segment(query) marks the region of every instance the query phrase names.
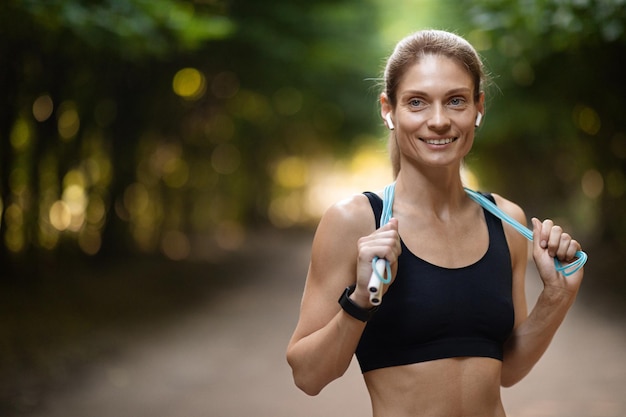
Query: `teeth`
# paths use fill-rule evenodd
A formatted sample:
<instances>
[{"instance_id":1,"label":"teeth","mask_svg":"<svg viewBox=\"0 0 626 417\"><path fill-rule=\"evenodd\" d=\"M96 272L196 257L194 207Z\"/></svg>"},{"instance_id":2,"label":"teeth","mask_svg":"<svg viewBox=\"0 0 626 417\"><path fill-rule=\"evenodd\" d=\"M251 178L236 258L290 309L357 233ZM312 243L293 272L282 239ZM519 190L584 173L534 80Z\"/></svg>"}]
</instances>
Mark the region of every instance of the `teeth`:
<instances>
[{"instance_id":1,"label":"teeth","mask_svg":"<svg viewBox=\"0 0 626 417\"><path fill-rule=\"evenodd\" d=\"M440 139L426 140L424 141L429 144L439 145L443 145L451 143L454 139L455 138L448 138L444 139Z\"/></svg>"}]
</instances>

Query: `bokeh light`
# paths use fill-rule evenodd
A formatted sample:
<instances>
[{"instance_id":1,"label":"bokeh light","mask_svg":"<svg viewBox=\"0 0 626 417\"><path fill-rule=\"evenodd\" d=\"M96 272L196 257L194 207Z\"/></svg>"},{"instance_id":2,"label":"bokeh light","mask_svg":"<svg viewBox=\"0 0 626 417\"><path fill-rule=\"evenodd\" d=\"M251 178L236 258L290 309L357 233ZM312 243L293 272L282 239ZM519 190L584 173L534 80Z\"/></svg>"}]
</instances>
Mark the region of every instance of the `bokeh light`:
<instances>
[{"instance_id":1,"label":"bokeh light","mask_svg":"<svg viewBox=\"0 0 626 417\"><path fill-rule=\"evenodd\" d=\"M187 100L196 100L200 98L204 95L206 88L206 80L203 74L198 70L194 68L183 68L176 73L173 79L172 84L173 91L179 96Z\"/></svg>"},{"instance_id":2,"label":"bokeh light","mask_svg":"<svg viewBox=\"0 0 626 417\"><path fill-rule=\"evenodd\" d=\"M178 261L183 260L189 257L191 250L191 246L188 237L184 233L177 231L169 231L164 233L161 242L161 248L164 255L173 260Z\"/></svg>"},{"instance_id":3,"label":"bokeh light","mask_svg":"<svg viewBox=\"0 0 626 417\"><path fill-rule=\"evenodd\" d=\"M57 200L59 201L54 202L50 208L49 215L49 220L53 227L60 231L64 231L69 227L71 223L72 217L71 211L67 203L61 200Z\"/></svg>"},{"instance_id":4,"label":"bokeh light","mask_svg":"<svg viewBox=\"0 0 626 417\"><path fill-rule=\"evenodd\" d=\"M33 117L39 122L43 122L47 120L52 114L54 109L54 104L52 99L49 95L45 94L38 97L33 103L32 109Z\"/></svg>"},{"instance_id":5,"label":"bokeh light","mask_svg":"<svg viewBox=\"0 0 626 417\"><path fill-rule=\"evenodd\" d=\"M184 186L188 181L189 177L189 168L187 164L183 159L178 157L175 157L168 160L163 166L163 180L169 187L174 188L180 188Z\"/></svg>"},{"instance_id":6,"label":"bokeh light","mask_svg":"<svg viewBox=\"0 0 626 417\"><path fill-rule=\"evenodd\" d=\"M592 199L596 199L602 194L604 187L604 181L601 173L594 169L588 169L583 175L581 181L581 186L584 194L588 197Z\"/></svg>"},{"instance_id":7,"label":"bokeh light","mask_svg":"<svg viewBox=\"0 0 626 417\"><path fill-rule=\"evenodd\" d=\"M608 193L614 198L619 198L623 196L626 192L626 180L625 175L623 171L619 169L614 169L607 174L606 181L606 188Z\"/></svg>"},{"instance_id":8,"label":"bokeh light","mask_svg":"<svg viewBox=\"0 0 626 417\"><path fill-rule=\"evenodd\" d=\"M579 129L586 133L590 135L596 135L599 131L601 127L601 121L599 116L597 112L592 108L588 106L582 105L577 105L574 109L573 114L573 118L575 123Z\"/></svg>"},{"instance_id":9,"label":"bokeh light","mask_svg":"<svg viewBox=\"0 0 626 417\"><path fill-rule=\"evenodd\" d=\"M290 156L280 161L277 166L274 173L274 181L279 185L286 188L296 188L304 186L308 182L309 176L307 162L302 158L294 156Z\"/></svg>"},{"instance_id":10,"label":"bokeh light","mask_svg":"<svg viewBox=\"0 0 626 417\"><path fill-rule=\"evenodd\" d=\"M238 94L228 103L229 109L232 114L240 117L250 122L262 125L271 117L273 111L269 101L264 95L248 90L240 90Z\"/></svg>"},{"instance_id":11,"label":"bokeh light","mask_svg":"<svg viewBox=\"0 0 626 417\"><path fill-rule=\"evenodd\" d=\"M65 141L68 141L74 138L78 133L80 126L80 119L77 108L75 103L71 101L64 101L59 107L57 124L59 136Z\"/></svg>"},{"instance_id":12,"label":"bokeh light","mask_svg":"<svg viewBox=\"0 0 626 417\"><path fill-rule=\"evenodd\" d=\"M10 142L13 148L17 151L23 150L28 147L32 139L32 128L26 120L22 118L18 118L14 124L12 129L10 133Z\"/></svg>"}]
</instances>

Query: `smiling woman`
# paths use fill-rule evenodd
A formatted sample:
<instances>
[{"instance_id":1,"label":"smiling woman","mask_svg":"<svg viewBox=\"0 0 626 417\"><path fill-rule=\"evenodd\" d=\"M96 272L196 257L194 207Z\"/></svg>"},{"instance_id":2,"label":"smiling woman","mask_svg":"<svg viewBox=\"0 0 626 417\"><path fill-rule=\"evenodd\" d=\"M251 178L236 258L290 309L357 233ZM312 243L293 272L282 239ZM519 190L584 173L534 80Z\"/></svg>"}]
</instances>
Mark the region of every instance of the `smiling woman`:
<instances>
[{"instance_id":1,"label":"smiling woman","mask_svg":"<svg viewBox=\"0 0 626 417\"><path fill-rule=\"evenodd\" d=\"M399 155L404 155L404 163L410 163L415 158L421 159L418 163L425 164L449 163L451 161L442 159L448 157L456 158L466 156L471 149L473 142L475 121L478 115L484 113L484 95L478 93L478 101L474 101L474 90L472 77L457 61L444 56L426 55L419 60L419 64L409 68L401 79L393 96L397 96L396 103L392 102L386 93L381 94L381 113L384 118L390 117L396 126L390 145L399 147Z\"/></svg>"},{"instance_id":2,"label":"smiling woman","mask_svg":"<svg viewBox=\"0 0 626 417\"><path fill-rule=\"evenodd\" d=\"M383 191L353 195L331 206L322 217L315 236L299 320L286 352L296 385L309 395L317 395L327 384L344 374L355 353L371 398L374 417L468 416L501 417L505 415L499 387L514 385L526 375L543 354L575 298L583 277L582 269L566 278L554 268L554 259L570 263L581 246L551 220L534 220L533 258L545 287L530 315L526 307L525 280L528 247L524 237L467 195L462 170L464 158L472 148L475 131L484 113L483 70L479 55L465 39L448 32L427 29L408 36L397 45L385 69L384 90L380 96L380 116L390 129L389 144L395 180L393 203ZM374 305L370 298L370 280L376 258L389 262L380 291L383 303ZM484 195L518 223L526 223L524 212L514 203L498 195ZM394 216L385 224L381 219L386 206Z\"/></svg>"}]
</instances>

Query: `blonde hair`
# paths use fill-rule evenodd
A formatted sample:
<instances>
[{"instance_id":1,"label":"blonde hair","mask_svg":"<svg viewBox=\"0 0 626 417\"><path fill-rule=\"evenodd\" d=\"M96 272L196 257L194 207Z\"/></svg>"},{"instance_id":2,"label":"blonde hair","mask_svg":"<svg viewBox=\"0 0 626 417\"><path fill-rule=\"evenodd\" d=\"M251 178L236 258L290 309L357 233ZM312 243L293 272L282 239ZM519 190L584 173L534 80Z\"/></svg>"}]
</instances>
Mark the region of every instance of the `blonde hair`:
<instances>
[{"instance_id":1,"label":"blonde hair","mask_svg":"<svg viewBox=\"0 0 626 417\"><path fill-rule=\"evenodd\" d=\"M457 61L462 67L466 68L474 83L474 100L478 101L482 90L487 79L482 61L475 49L467 40L451 32L430 29L416 32L398 42L393 52L387 61L383 76L384 90L391 106L395 108L397 101L397 88L407 70L420 61L421 58L427 55L441 55ZM388 146L392 165L394 179L398 175L400 168L400 156L393 131L391 132Z\"/></svg>"}]
</instances>

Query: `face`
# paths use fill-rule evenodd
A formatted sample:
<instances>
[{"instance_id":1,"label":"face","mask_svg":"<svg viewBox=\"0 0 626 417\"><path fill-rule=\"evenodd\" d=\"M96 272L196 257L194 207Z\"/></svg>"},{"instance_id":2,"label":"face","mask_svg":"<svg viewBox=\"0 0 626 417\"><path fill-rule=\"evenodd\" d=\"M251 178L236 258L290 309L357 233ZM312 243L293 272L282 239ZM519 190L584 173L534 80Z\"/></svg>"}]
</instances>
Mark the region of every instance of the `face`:
<instances>
[{"instance_id":1,"label":"face","mask_svg":"<svg viewBox=\"0 0 626 417\"><path fill-rule=\"evenodd\" d=\"M470 74L457 62L444 56L434 55L426 55L408 69L397 89L397 102L394 109L383 94L381 98L381 111L384 117L389 111L393 121L401 157L407 163L415 162L427 166L445 166L458 165L470 150L473 143L475 124L477 112L484 113L482 93L478 102L474 102L474 85Z\"/></svg>"}]
</instances>

